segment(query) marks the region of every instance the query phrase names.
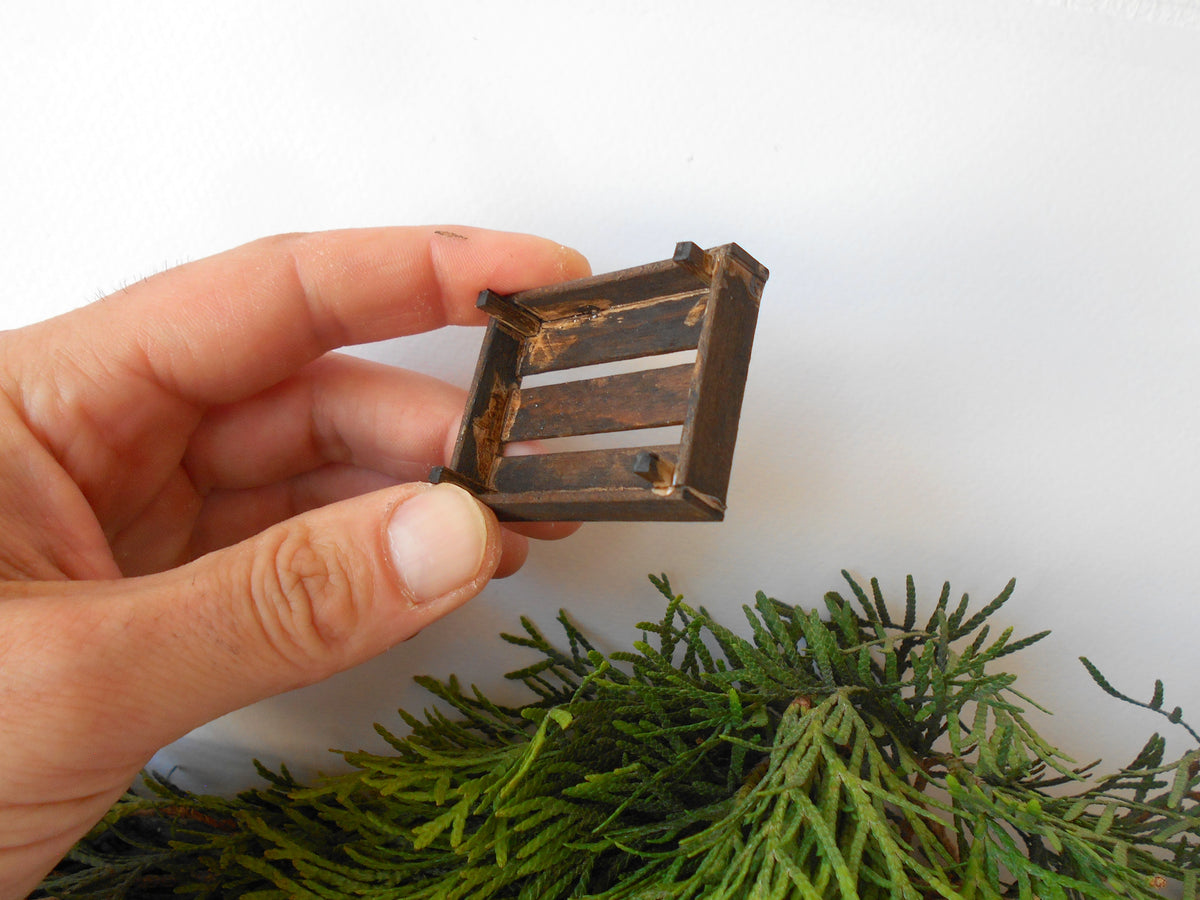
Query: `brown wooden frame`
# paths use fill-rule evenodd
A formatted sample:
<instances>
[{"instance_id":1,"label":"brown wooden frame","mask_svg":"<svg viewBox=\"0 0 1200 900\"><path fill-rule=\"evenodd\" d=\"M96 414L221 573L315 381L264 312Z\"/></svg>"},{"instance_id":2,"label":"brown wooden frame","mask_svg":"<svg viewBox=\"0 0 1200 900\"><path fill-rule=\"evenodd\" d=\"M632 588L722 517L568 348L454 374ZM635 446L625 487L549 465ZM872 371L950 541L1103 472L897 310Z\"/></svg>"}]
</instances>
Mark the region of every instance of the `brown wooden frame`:
<instances>
[{"instance_id":1,"label":"brown wooden frame","mask_svg":"<svg viewBox=\"0 0 1200 900\"><path fill-rule=\"evenodd\" d=\"M491 315L451 465L432 470L432 482L452 482L470 490L506 521L654 520L718 521L722 518L760 297L769 271L735 243L706 250L686 241L677 245L673 258L626 270L503 296L484 290L477 304ZM680 444L504 456L507 443L682 424ZM695 363L524 388L521 379L534 374L695 349Z\"/></svg>"}]
</instances>

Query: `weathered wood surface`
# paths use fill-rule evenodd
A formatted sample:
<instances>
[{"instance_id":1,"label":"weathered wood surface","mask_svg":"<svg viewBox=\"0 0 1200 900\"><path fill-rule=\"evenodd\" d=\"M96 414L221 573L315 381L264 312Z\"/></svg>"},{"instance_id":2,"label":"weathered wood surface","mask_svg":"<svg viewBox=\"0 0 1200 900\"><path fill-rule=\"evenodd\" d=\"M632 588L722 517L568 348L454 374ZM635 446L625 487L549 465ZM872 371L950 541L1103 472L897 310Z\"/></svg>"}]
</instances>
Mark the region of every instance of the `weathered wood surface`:
<instances>
[{"instance_id":1,"label":"weathered wood surface","mask_svg":"<svg viewBox=\"0 0 1200 900\"><path fill-rule=\"evenodd\" d=\"M543 320L538 316L514 301L512 297L498 294L489 290L483 290L477 300L477 307L505 325L513 332L522 337L528 337L536 334L543 324Z\"/></svg>"},{"instance_id":2,"label":"weathered wood surface","mask_svg":"<svg viewBox=\"0 0 1200 900\"><path fill-rule=\"evenodd\" d=\"M724 499L727 491L758 312L761 283L735 257L727 256L720 262L704 325L689 402L689 411L682 438L678 477L681 482L705 494Z\"/></svg>"},{"instance_id":3,"label":"weathered wood surface","mask_svg":"<svg viewBox=\"0 0 1200 900\"><path fill-rule=\"evenodd\" d=\"M657 297L545 322L539 332L525 340L518 372L522 376L595 364L695 349L699 344L709 290Z\"/></svg>"},{"instance_id":4,"label":"weathered wood surface","mask_svg":"<svg viewBox=\"0 0 1200 900\"><path fill-rule=\"evenodd\" d=\"M700 277L695 270L671 259L616 272L603 274L571 282L565 286L554 285L522 292L513 296L516 302L548 322L562 317L601 311L629 303L638 303L649 297L661 297L708 288L708 279Z\"/></svg>"},{"instance_id":5,"label":"weathered wood surface","mask_svg":"<svg viewBox=\"0 0 1200 900\"><path fill-rule=\"evenodd\" d=\"M645 370L590 379L519 389L510 401L501 440L511 442L679 425L685 421L695 364L689 363L671 367Z\"/></svg>"},{"instance_id":6,"label":"weathered wood surface","mask_svg":"<svg viewBox=\"0 0 1200 900\"><path fill-rule=\"evenodd\" d=\"M458 483L477 493L503 520L608 520L717 521L722 518L759 301L768 270L737 245L730 244L707 251L687 242L678 245L672 260L503 297L484 291L478 304L493 316L482 349L467 409L450 467L436 469L430 478ZM503 457L506 443L683 424L680 444ZM522 389L523 376L692 349L697 350L695 363Z\"/></svg>"},{"instance_id":7,"label":"weathered wood surface","mask_svg":"<svg viewBox=\"0 0 1200 900\"><path fill-rule=\"evenodd\" d=\"M489 505L502 521L675 521L690 522L721 521L723 512L704 503L686 488L679 488L669 496L659 496L640 488L615 488L611 489L585 489L566 491L539 491L516 494L489 493L479 498Z\"/></svg>"},{"instance_id":8,"label":"weathered wood surface","mask_svg":"<svg viewBox=\"0 0 1200 900\"><path fill-rule=\"evenodd\" d=\"M500 452L499 434L504 423L509 401L520 383L516 372L522 344L520 339L493 320L487 328L450 467L469 481L487 486L493 462Z\"/></svg>"},{"instance_id":9,"label":"weathered wood surface","mask_svg":"<svg viewBox=\"0 0 1200 900\"><path fill-rule=\"evenodd\" d=\"M722 248L731 260L739 264L757 283L757 288L755 292L756 298L761 299L762 289L769 277L769 269L762 264L736 243L731 243L722 247Z\"/></svg>"},{"instance_id":10,"label":"weathered wood surface","mask_svg":"<svg viewBox=\"0 0 1200 900\"><path fill-rule=\"evenodd\" d=\"M715 267L715 261L713 256L702 248L692 242L680 242L676 247L671 262L689 271L705 284L710 286Z\"/></svg>"},{"instance_id":11,"label":"weathered wood surface","mask_svg":"<svg viewBox=\"0 0 1200 900\"><path fill-rule=\"evenodd\" d=\"M633 463L641 448L610 448L606 449L505 457L496 459L489 484L499 493L518 493L542 491L566 491L590 488L630 488L650 493L650 486L634 472ZM674 463L679 449L673 445L651 447L660 456Z\"/></svg>"},{"instance_id":12,"label":"weathered wood surface","mask_svg":"<svg viewBox=\"0 0 1200 900\"><path fill-rule=\"evenodd\" d=\"M662 489L676 485L676 454L669 456L660 453L651 448L644 448L637 453L633 463L633 473L651 484L655 488Z\"/></svg>"}]
</instances>

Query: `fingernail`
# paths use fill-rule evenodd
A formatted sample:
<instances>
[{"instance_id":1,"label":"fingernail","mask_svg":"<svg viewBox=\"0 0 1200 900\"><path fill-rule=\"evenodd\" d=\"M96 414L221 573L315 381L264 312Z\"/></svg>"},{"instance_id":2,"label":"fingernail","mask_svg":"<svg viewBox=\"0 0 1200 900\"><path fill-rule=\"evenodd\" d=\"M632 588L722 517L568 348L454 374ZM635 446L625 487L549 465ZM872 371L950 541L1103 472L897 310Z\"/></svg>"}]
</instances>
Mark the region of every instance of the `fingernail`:
<instances>
[{"instance_id":1,"label":"fingernail","mask_svg":"<svg viewBox=\"0 0 1200 900\"><path fill-rule=\"evenodd\" d=\"M479 573L486 550L488 536L487 525L477 502L465 490L449 484L438 484L414 496L397 506L387 526L391 562L416 603L429 602L456 590L473 580Z\"/></svg>"},{"instance_id":2,"label":"fingernail","mask_svg":"<svg viewBox=\"0 0 1200 900\"><path fill-rule=\"evenodd\" d=\"M560 272L567 277L583 277L591 273L591 267L587 258L581 253L573 248L563 245L559 245L560 255Z\"/></svg>"}]
</instances>

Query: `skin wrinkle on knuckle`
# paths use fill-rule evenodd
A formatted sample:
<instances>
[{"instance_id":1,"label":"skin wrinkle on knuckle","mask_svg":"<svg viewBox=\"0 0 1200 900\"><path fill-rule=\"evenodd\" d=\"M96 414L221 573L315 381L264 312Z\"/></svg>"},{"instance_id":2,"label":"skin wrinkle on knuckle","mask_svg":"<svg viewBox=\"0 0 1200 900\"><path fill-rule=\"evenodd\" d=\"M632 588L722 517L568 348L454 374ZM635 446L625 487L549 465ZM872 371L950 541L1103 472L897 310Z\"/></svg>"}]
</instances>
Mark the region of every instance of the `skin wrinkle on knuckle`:
<instances>
[{"instance_id":1,"label":"skin wrinkle on knuckle","mask_svg":"<svg viewBox=\"0 0 1200 900\"><path fill-rule=\"evenodd\" d=\"M336 403L337 397L330 398L325 395L322 379L310 377L307 387L310 393L309 412L309 436L315 455L326 462L351 463L354 457L353 450L342 433L337 428L337 416L325 407L331 402Z\"/></svg>"},{"instance_id":2,"label":"skin wrinkle on knuckle","mask_svg":"<svg viewBox=\"0 0 1200 900\"><path fill-rule=\"evenodd\" d=\"M281 236L272 248L279 254L281 273L296 289L295 293L300 300L298 314L303 314L316 350L322 353L332 348L346 345L350 340L346 325L329 309L329 305L321 290L320 268L327 268L326 252L319 235L303 234Z\"/></svg>"},{"instance_id":3,"label":"skin wrinkle on knuckle","mask_svg":"<svg viewBox=\"0 0 1200 900\"><path fill-rule=\"evenodd\" d=\"M434 231L427 242L425 257L432 289L432 297L422 294L419 301L426 308L426 314L432 319L436 318L432 325L437 329L450 324L463 324L458 322L453 322L449 311L454 293L455 279L453 269L463 267L460 259L455 266L445 259L444 240L450 240L457 243L462 239L438 239L439 233Z\"/></svg>"},{"instance_id":4,"label":"skin wrinkle on knuckle","mask_svg":"<svg viewBox=\"0 0 1200 900\"><path fill-rule=\"evenodd\" d=\"M251 585L252 609L262 634L278 656L300 669L308 676L338 668L343 646L360 624L359 598L371 597L370 585L354 574L354 568L337 546L319 543L309 528L297 523L278 526L260 554L256 556Z\"/></svg>"}]
</instances>

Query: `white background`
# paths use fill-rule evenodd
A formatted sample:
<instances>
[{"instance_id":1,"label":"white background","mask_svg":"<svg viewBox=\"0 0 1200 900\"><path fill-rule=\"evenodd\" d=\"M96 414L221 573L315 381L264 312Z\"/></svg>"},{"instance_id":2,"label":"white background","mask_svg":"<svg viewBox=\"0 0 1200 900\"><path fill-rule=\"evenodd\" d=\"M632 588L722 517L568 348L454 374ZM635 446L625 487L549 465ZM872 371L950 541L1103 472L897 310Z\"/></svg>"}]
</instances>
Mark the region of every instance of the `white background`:
<instances>
[{"instance_id":1,"label":"white background","mask_svg":"<svg viewBox=\"0 0 1200 900\"><path fill-rule=\"evenodd\" d=\"M1086 652L1121 686L1147 698L1155 677L1200 722L1197 678L1200 363L1200 13L1184 2L870 2L493 4L455 3L14 3L0 15L0 327L18 326L82 304L150 273L269 233L373 224L462 223L541 233L586 252L598 273L666 258L680 239L708 246L736 240L770 268L724 525L596 524L566 543L538 547L525 570L415 640L336 680L225 718L159 758L188 787L224 787L250 780L249 759L333 768L327 748L382 747L369 725L425 702L408 677L455 672L494 689L503 671L528 660L493 638L525 613L548 625L561 605L614 650L637 636L633 623L662 609L644 575L667 570L680 590L735 622L756 589L811 606L849 569L902 598L904 574L913 573L928 610L944 579L984 603L1015 574L1018 593L999 618L1022 634L1052 627L1053 637L1013 660L1025 689L1058 713L1039 726L1077 756L1124 763L1161 722L1100 694L1075 659ZM467 383L480 333L467 329L363 349L361 353Z\"/></svg>"}]
</instances>

